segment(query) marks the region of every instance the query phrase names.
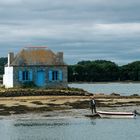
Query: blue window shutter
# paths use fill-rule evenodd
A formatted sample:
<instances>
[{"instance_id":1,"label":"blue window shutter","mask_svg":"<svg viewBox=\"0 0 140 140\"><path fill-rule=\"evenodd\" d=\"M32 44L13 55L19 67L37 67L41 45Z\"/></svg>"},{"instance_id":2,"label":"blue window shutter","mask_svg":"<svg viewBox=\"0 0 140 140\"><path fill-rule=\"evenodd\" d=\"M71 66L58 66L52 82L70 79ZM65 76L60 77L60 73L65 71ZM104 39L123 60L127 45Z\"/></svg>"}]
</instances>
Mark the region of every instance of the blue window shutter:
<instances>
[{"instance_id":1,"label":"blue window shutter","mask_svg":"<svg viewBox=\"0 0 140 140\"><path fill-rule=\"evenodd\" d=\"M59 80L62 81L63 81L63 75L62 70L59 70Z\"/></svg>"},{"instance_id":2,"label":"blue window shutter","mask_svg":"<svg viewBox=\"0 0 140 140\"><path fill-rule=\"evenodd\" d=\"M22 81L22 71L19 71L19 81Z\"/></svg>"},{"instance_id":3,"label":"blue window shutter","mask_svg":"<svg viewBox=\"0 0 140 140\"><path fill-rule=\"evenodd\" d=\"M33 79L33 73L31 69L29 72L29 80L32 81Z\"/></svg>"},{"instance_id":4,"label":"blue window shutter","mask_svg":"<svg viewBox=\"0 0 140 140\"><path fill-rule=\"evenodd\" d=\"M52 71L50 69L49 74L49 81L52 81Z\"/></svg>"}]
</instances>

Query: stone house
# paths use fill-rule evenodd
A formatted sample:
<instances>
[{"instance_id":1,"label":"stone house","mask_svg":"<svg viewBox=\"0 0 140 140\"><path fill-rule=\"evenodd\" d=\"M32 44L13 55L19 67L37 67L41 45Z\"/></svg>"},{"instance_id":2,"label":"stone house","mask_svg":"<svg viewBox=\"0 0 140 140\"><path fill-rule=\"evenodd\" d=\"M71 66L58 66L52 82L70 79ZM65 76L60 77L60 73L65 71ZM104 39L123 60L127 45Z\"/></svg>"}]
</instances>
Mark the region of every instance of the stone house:
<instances>
[{"instance_id":1,"label":"stone house","mask_svg":"<svg viewBox=\"0 0 140 140\"><path fill-rule=\"evenodd\" d=\"M8 64L5 66L3 78L3 85L7 88L18 87L26 83L34 83L36 86L41 87L52 88L63 87L67 87L67 65L64 63L63 58L63 52L61 52L55 53L48 49L44 47L28 47L30 48L25 48L21 51L15 56L14 57L14 53L9 53L8 56Z\"/></svg>"}]
</instances>

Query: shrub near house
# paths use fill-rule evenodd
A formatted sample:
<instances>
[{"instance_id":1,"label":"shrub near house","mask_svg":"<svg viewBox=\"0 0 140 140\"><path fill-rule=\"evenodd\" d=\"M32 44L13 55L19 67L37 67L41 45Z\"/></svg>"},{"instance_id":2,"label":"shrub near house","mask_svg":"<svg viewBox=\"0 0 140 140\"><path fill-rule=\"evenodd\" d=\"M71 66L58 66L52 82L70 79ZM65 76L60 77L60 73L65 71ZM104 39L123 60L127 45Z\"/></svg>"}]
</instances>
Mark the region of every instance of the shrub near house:
<instances>
[{"instance_id":1,"label":"shrub near house","mask_svg":"<svg viewBox=\"0 0 140 140\"><path fill-rule=\"evenodd\" d=\"M14 57L14 55L13 53L9 53L8 56L8 63L5 67L3 79L3 84L4 84L6 88L17 87L27 83L34 83L36 86L41 87L46 87L50 88L57 87L67 87L67 65L64 63L63 58L63 53L61 52L59 52L56 54L50 50L42 47L33 47L31 48L25 48Z\"/></svg>"}]
</instances>

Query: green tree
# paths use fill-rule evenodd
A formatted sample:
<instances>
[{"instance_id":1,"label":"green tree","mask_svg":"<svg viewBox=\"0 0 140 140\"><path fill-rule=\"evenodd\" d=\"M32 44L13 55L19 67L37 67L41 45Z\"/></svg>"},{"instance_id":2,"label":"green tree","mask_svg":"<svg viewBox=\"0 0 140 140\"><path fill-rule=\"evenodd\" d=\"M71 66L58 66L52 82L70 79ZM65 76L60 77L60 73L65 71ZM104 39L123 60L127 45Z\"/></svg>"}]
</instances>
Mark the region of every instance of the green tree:
<instances>
[{"instance_id":1,"label":"green tree","mask_svg":"<svg viewBox=\"0 0 140 140\"><path fill-rule=\"evenodd\" d=\"M7 63L7 57L1 57L0 60L0 75L3 75L4 73L4 65L8 64Z\"/></svg>"},{"instance_id":2,"label":"green tree","mask_svg":"<svg viewBox=\"0 0 140 140\"><path fill-rule=\"evenodd\" d=\"M89 82L106 81L115 81L119 79L119 67L114 63L110 61L102 60L97 60L95 61L81 61L77 63L77 64L73 66L74 68L75 69L68 71L71 73L73 73L74 77L74 81L85 81ZM69 75L71 75L70 73Z\"/></svg>"}]
</instances>

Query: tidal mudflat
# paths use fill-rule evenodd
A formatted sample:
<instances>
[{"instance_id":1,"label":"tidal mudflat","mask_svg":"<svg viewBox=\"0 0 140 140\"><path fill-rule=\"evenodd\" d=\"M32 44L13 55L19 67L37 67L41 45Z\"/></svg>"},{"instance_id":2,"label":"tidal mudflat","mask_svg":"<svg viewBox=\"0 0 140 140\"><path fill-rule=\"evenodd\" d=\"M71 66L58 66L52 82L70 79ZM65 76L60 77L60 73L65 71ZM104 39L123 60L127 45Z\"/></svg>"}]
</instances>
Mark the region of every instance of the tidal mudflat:
<instances>
[{"instance_id":1,"label":"tidal mudflat","mask_svg":"<svg viewBox=\"0 0 140 140\"><path fill-rule=\"evenodd\" d=\"M42 113L46 113L50 114L50 112L56 111L60 111L71 110L69 111L76 110L81 110L79 109L89 110L89 103L90 97L88 96L28 96L26 97L1 97L0 100L0 115L3 116L7 116L19 114L24 114L35 113L39 114ZM140 101L140 97L138 96L127 96L107 95L102 95L96 94L98 95L94 95L95 99L96 99L97 109L104 110L107 108L110 110L124 110L125 108L126 112L128 110L132 111L135 110L139 111Z\"/></svg>"}]
</instances>

